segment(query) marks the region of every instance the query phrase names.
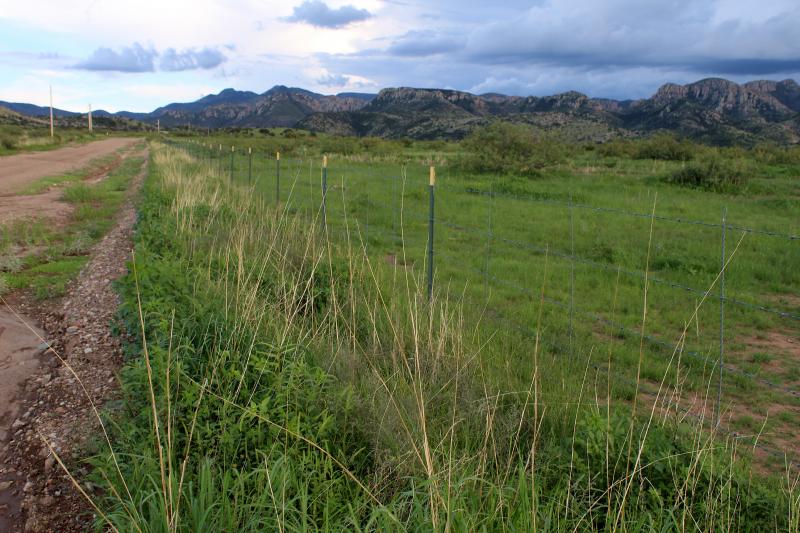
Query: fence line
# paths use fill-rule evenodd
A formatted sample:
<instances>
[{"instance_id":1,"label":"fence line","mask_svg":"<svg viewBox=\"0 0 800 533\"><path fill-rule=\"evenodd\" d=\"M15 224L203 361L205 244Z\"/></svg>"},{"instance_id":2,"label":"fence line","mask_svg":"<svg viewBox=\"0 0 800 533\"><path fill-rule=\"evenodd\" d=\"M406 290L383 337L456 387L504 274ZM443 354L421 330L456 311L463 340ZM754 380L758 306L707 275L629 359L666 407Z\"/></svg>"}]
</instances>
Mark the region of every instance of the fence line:
<instances>
[{"instance_id":1,"label":"fence line","mask_svg":"<svg viewBox=\"0 0 800 533\"><path fill-rule=\"evenodd\" d=\"M432 167L429 185L429 216L407 208L407 199L396 191L398 183L403 183L403 192L407 194L406 184L420 185L416 180L371 173L365 177L368 181L379 179L391 182L395 197L402 197L400 207L382 202L366 194L367 214L371 207L379 207L392 213L399 214L402 220L409 219L428 224L426 251L427 289L429 299L433 293L434 273L434 224L438 223L447 228L484 238L486 253L483 270L477 269L441 250L436 250L436 257L452 258L460 271L467 270L483 277L485 294L488 298L490 281L538 297L533 291L513 282L490 274L492 246L495 242L555 257L570 262L571 270L569 303L547 296L543 297L545 302L568 311L570 343L567 353L573 353L573 335L572 318L574 313L607 325L626 334L642 338L649 343L709 364L713 359L696 351L688 350L682 341L677 345L632 329L616 321L575 306L574 299L574 267L576 263L595 269L621 274L720 301L720 351L717 363L719 379L716 404L716 422L718 426L722 403L722 376L726 372L750 379L771 389L800 398L800 391L790 388L724 363L724 305L728 303L735 306L794 320L800 320L799 314L726 296L723 288L718 294L675 282L651 276L649 272L627 269L591 260L577 255L574 249L574 222L572 216L573 209L578 209L711 228L722 229L722 257L723 273L725 263L724 236L727 229L780 238L790 241L800 240L798 235L732 225L723 218L721 223L670 217L578 203L573 203L571 194L568 202L541 198L531 195L521 195L441 184L434 185L434 172ZM570 253L500 236L493 230L492 211L495 197L541 203L567 208L570 214ZM479 195L488 197L488 222L486 230L435 217L434 200L436 188L463 194ZM327 181L327 165L325 160L321 166L309 161L309 183L299 178L295 182L311 189L313 203L315 199L313 193L317 186L322 187L319 199L324 231L328 232ZM218 176L223 177L223 156L225 152L220 144L219 151L214 146L207 152L210 169L215 169L214 155L219 159ZM248 184L255 186L259 179L269 178L268 174L261 177L257 169L253 180L253 150L245 153L249 160L246 172ZM281 155L275 154L276 203L281 202ZM364 230L365 235L376 234L385 239L387 232L357 222L359 228ZM236 149L231 147L229 181L234 182ZM303 159L287 159L286 162L300 172L305 165ZM399 235L394 236L396 216L392 215L392 240L405 245ZM321 173L321 182L314 185L313 173L317 168ZM342 208L347 217L348 206L343 201ZM737 438L744 438L733 432L727 432ZM273 158L267 154L266 161Z\"/></svg>"},{"instance_id":2,"label":"fence line","mask_svg":"<svg viewBox=\"0 0 800 533\"><path fill-rule=\"evenodd\" d=\"M543 254L546 252L550 255L561 259L573 261L598 269L614 273L619 272L628 276L644 279L646 275L645 272L632 270L601 263L575 255L521 241L498 236L492 233L492 238L509 245L523 247L529 250ZM647 280L651 282L721 301L741 307L752 309L795 320L800 320L800 315L777 309L718 294L714 294L707 290L698 289L693 287L647 275ZM458 231L468 232L481 237L487 237L491 234L483 229L456 224L444 219L437 218L437 223ZM372 201L374 205L393 210L400 211L395 207L383 202ZM423 216L411 212L411 218L426 220ZM409 211L404 211L403 216L409 216Z\"/></svg>"}]
</instances>

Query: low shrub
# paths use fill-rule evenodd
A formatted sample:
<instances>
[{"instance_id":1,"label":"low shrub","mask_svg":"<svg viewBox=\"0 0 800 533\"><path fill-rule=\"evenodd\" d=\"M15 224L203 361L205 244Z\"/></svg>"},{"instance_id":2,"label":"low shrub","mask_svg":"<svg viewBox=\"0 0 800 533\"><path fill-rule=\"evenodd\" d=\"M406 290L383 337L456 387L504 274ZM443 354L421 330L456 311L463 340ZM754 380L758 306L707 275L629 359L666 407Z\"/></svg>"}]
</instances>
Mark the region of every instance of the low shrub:
<instances>
[{"instance_id":1,"label":"low shrub","mask_svg":"<svg viewBox=\"0 0 800 533\"><path fill-rule=\"evenodd\" d=\"M18 146L18 139L9 135L2 135L0 138L0 146L5 149L10 150L16 149Z\"/></svg>"},{"instance_id":2,"label":"low shrub","mask_svg":"<svg viewBox=\"0 0 800 533\"><path fill-rule=\"evenodd\" d=\"M598 144L596 151L601 155L605 157L632 158L637 151L637 147L635 143L628 140L618 139L614 139L599 145Z\"/></svg>"},{"instance_id":3,"label":"low shrub","mask_svg":"<svg viewBox=\"0 0 800 533\"><path fill-rule=\"evenodd\" d=\"M800 164L800 146L785 147L781 147L774 144L764 143L756 145L751 151L754 157L759 163L785 165L791 165Z\"/></svg>"},{"instance_id":4,"label":"low shrub","mask_svg":"<svg viewBox=\"0 0 800 533\"><path fill-rule=\"evenodd\" d=\"M466 153L461 164L468 170L476 172L491 172L504 174L535 175L543 168L563 161L567 150L561 143L546 135L538 133L528 126L499 121L473 131L461 144Z\"/></svg>"},{"instance_id":5,"label":"low shrub","mask_svg":"<svg viewBox=\"0 0 800 533\"><path fill-rule=\"evenodd\" d=\"M639 142L633 154L634 159L651 159L671 161L688 161L694 158L699 147L687 139L679 139L675 135L668 133L661 133Z\"/></svg>"},{"instance_id":6,"label":"low shrub","mask_svg":"<svg viewBox=\"0 0 800 533\"><path fill-rule=\"evenodd\" d=\"M743 161L726 159L716 155L711 155L699 161L688 164L666 176L665 181L677 185L709 191L733 193L738 192L747 184L749 176L747 166Z\"/></svg>"},{"instance_id":7,"label":"low shrub","mask_svg":"<svg viewBox=\"0 0 800 533\"><path fill-rule=\"evenodd\" d=\"M8 254L4 254L0 253L0 272L18 272L22 267L22 261L16 255Z\"/></svg>"}]
</instances>

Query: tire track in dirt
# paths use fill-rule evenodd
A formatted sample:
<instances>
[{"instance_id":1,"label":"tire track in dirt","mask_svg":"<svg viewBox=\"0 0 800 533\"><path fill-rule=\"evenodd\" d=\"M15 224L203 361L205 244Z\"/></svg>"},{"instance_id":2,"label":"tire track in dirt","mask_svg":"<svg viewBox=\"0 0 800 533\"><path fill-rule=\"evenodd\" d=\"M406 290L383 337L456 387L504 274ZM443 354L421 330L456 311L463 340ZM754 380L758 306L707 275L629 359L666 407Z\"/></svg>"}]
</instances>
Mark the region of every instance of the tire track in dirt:
<instances>
[{"instance_id":1,"label":"tire track in dirt","mask_svg":"<svg viewBox=\"0 0 800 533\"><path fill-rule=\"evenodd\" d=\"M70 171L84 166L94 159L108 155L118 150L132 145L138 139L130 138L112 138L77 146L72 146L50 151L27 153L4 157L0 157L0 196L6 196L16 194L30 184L44 177L64 174Z\"/></svg>"}]
</instances>

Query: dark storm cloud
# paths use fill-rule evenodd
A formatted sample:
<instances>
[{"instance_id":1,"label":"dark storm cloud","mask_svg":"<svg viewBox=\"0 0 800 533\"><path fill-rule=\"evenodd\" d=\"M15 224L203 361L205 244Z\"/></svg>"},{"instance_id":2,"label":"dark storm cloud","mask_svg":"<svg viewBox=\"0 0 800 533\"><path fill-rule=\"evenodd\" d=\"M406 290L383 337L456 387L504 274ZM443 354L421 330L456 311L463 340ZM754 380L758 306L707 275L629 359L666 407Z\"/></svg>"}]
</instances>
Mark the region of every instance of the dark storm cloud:
<instances>
[{"instance_id":1,"label":"dark storm cloud","mask_svg":"<svg viewBox=\"0 0 800 533\"><path fill-rule=\"evenodd\" d=\"M465 0L444 0L434 3L420 3L408 0L422 12L418 26L409 32L368 42L369 46L356 53L321 57L322 62L330 71L351 72L374 81L376 86L407 85L449 87L477 92L504 92L510 94L547 94L574 89L596 97L633 98L649 96L664 82L688 83L706 77L724 77L740 82L760 77L781 78L798 76L800 63L800 5L790 0L774 0L769 3L749 4L733 0L673 0L653 3L639 0L604 0L596 3L583 0L552 0L539 2L503 1L463 5Z\"/></svg>"},{"instance_id":2,"label":"dark storm cloud","mask_svg":"<svg viewBox=\"0 0 800 533\"><path fill-rule=\"evenodd\" d=\"M465 43L465 39L450 35L446 35L429 32L412 31L395 39L386 50L389 55L413 57L423 57L440 54L455 52L463 48Z\"/></svg>"},{"instance_id":3,"label":"dark storm cloud","mask_svg":"<svg viewBox=\"0 0 800 533\"><path fill-rule=\"evenodd\" d=\"M203 69L205 70L214 68L226 61L225 55L218 49L208 47L198 50L190 49L179 52L172 48L167 49L162 55L160 62L160 69L167 71L179 71Z\"/></svg>"},{"instance_id":4,"label":"dark storm cloud","mask_svg":"<svg viewBox=\"0 0 800 533\"><path fill-rule=\"evenodd\" d=\"M368 10L357 8L351 5L347 5L334 9L330 7L321 0L306 0L301 4L294 7L292 15L283 19L289 22L296 22L307 23L317 27L332 28L332 29L341 28L353 23L368 19L373 16Z\"/></svg>"},{"instance_id":5,"label":"dark storm cloud","mask_svg":"<svg viewBox=\"0 0 800 533\"><path fill-rule=\"evenodd\" d=\"M765 20L754 22L732 19L716 22L709 4L680 0L664 5L653 5L627 0L617 0L600 5L565 2L532 8L514 21L500 21L477 28L471 32L464 54L468 60L485 65L523 65L542 64L597 69L621 67L675 68L712 74L772 74L796 70L800 54L800 8L792 8Z\"/></svg>"},{"instance_id":6,"label":"dark storm cloud","mask_svg":"<svg viewBox=\"0 0 800 533\"><path fill-rule=\"evenodd\" d=\"M153 48L146 49L137 42L131 46L125 47L117 51L104 47L98 48L85 60L76 64L74 68L93 71L112 71L130 73L151 72L155 70L154 61L158 54Z\"/></svg>"}]
</instances>

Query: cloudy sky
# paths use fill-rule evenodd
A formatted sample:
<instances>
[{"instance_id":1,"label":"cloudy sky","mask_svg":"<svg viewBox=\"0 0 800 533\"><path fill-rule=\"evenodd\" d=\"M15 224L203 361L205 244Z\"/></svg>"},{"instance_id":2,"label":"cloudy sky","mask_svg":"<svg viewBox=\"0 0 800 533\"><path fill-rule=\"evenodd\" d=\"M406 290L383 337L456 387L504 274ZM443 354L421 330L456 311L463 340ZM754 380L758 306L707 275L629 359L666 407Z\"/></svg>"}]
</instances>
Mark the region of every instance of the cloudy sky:
<instances>
[{"instance_id":1,"label":"cloudy sky","mask_svg":"<svg viewBox=\"0 0 800 533\"><path fill-rule=\"evenodd\" d=\"M276 84L298 86L328 94L346 91L372 92L391 86L438 87L522 95L543 95L574 89L596 97L645 98L667 81L683 83L711 76L740 80L800 78L800 1L787 0L437 0L0 0L0 99L45 104L52 83L56 107L83 111L90 102L95 109L146 111L173 101L190 101L229 87L261 93Z\"/></svg>"}]
</instances>

